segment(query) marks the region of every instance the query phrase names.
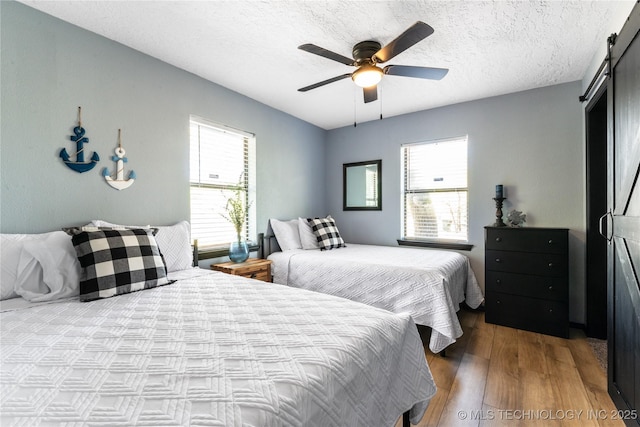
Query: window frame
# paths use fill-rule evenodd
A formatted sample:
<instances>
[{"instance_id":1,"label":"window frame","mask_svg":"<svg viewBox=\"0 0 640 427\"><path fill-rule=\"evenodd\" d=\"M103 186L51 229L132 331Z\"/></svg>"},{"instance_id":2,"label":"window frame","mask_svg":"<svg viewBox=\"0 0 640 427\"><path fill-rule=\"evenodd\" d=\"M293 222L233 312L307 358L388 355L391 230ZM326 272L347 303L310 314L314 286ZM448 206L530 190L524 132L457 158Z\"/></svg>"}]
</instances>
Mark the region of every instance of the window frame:
<instances>
[{"instance_id":1,"label":"window frame","mask_svg":"<svg viewBox=\"0 0 640 427\"><path fill-rule=\"evenodd\" d=\"M468 145L469 139L467 134L462 136L433 140L423 141L401 144L400 156L401 166L401 222L400 226L401 238L397 239L398 244L402 246L413 246L446 249L463 250L467 251L472 249L473 245L469 241L469 197L468 174ZM466 239L462 240L441 238L426 238L406 237L406 231L407 227L406 198L408 193L413 194L426 194L441 193L444 192L466 192L466 222L467 226ZM464 140L467 147L467 155L466 159L467 167L467 185L464 187L451 187L432 189L408 189L407 175L409 171L407 165L408 148L412 146L450 142Z\"/></svg>"},{"instance_id":2,"label":"window frame","mask_svg":"<svg viewBox=\"0 0 640 427\"><path fill-rule=\"evenodd\" d=\"M208 127L218 132L235 135L243 139L243 151L244 165L242 174L243 190L245 194L245 204L250 202L245 221L243 236L249 244L250 250L254 251L258 249L256 227L256 138L255 134L218 123L196 115L190 115L189 119L190 139L191 141L191 128L194 124L200 127ZM202 182L202 177L199 171L197 181L192 180L192 173L190 169L189 173L190 209L190 218L192 218L193 206L191 197L193 188L207 189L223 191L236 189L238 187L227 183L215 184ZM198 260L220 257L228 255L230 242L203 246L199 241L198 246ZM198 167L201 168L202 160L198 154ZM193 160L190 148L189 161L191 166ZM202 142L198 136L198 145ZM192 236L196 241L198 236Z\"/></svg>"}]
</instances>

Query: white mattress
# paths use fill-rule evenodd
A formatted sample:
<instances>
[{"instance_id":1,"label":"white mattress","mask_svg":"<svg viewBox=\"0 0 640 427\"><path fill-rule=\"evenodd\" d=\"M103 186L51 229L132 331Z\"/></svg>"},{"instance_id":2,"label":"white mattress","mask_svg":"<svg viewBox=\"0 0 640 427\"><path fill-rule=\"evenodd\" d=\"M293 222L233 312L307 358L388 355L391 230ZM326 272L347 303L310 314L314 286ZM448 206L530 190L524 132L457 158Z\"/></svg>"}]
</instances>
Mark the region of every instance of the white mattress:
<instances>
[{"instance_id":1,"label":"white mattress","mask_svg":"<svg viewBox=\"0 0 640 427\"><path fill-rule=\"evenodd\" d=\"M171 285L85 303L75 300L13 310L0 314L1 341L0 422L2 426L72 425L115 426L145 425L150 426L326 426L331 425L392 426L402 413L411 408L412 422L417 423L436 390L415 325L409 315L401 316L339 298L206 270L202 276L183 279ZM188 272L187 277L202 274L203 270Z\"/></svg>"},{"instance_id":2,"label":"white mattress","mask_svg":"<svg viewBox=\"0 0 640 427\"><path fill-rule=\"evenodd\" d=\"M478 307L484 299L467 257L452 251L446 251L352 244L348 243L347 247L328 251L312 250L295 250L273 253L267 258L273 261L272 268L275 283L338 296L397 313L409 313L417 324L429 326L432 330L429 347L434 352L438 352L454 342L463 334L456 314L460 303L464 301L472 308Z\"/></svg>"}]
</instances>

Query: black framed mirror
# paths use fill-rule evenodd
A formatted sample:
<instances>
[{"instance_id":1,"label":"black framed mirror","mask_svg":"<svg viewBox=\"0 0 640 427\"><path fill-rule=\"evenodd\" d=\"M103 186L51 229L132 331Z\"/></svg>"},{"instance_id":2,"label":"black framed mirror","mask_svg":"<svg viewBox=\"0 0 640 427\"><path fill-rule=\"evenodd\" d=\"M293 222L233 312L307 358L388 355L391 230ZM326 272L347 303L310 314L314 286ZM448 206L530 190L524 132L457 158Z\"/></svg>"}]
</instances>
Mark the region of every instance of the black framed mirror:
<instances>
[{"instance_id":1,"label":"black framed mirror","mask_svg":"<svg viewBox=\"0 0 640 427\"><path fill-rule=\"evenodd\" d=\"M343 164L343 210L382 210L381 197L381 166L382 160L372 160L360 162Z\"/></svg>"}]
</instances>

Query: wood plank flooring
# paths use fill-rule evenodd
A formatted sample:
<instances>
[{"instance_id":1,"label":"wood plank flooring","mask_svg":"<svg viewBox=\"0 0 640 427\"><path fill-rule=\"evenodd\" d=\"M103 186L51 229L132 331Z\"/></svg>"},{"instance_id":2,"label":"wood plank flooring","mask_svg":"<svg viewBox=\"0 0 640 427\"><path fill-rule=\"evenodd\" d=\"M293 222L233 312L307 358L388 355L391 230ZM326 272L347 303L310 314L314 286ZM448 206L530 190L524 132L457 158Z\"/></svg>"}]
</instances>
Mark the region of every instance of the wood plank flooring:
<instances>
[{"instance_id":1,"label":"wood plank flooring","mask_svg":"<svg viewBox=\"0 0 640 427\"><path fill-rule=\"evenodd\" d=\"M465 334L446 351L446 358L431 353L425 344L425 354L438 389L418 427L437 426L445 427L456 426L565 426L624 427L624 422L615 419L616 409L608 395L606 374L595 357L582 331L572 328L570 340L485 323L484 313L462 309L458 314ZM428 344L428 331L420 329L424 342ZM395 426L401 427L400 420Z\"/></svg>"}]
</instances>

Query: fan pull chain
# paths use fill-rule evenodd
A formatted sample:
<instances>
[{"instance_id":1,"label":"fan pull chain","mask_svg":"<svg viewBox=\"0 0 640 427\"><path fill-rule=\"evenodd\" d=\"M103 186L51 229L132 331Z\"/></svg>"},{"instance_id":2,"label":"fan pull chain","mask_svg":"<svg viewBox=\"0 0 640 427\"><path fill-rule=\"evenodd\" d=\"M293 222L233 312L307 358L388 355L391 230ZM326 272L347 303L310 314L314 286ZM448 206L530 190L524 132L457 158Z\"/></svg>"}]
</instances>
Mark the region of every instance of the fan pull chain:
<instances>
[{"instance_id":1,"label":"fan pull chain","mask_svg":"<svg viewBox=\"0 0 640 427\"><path fill-rule=\"evenodd\" d=\"M357 121L356 123L357 117L357 111L356 107L357 103L357 99L358 89L354 89L354 105L353 103L354 109L354 128L357 127Z\"/></svg>"},{"instance_id":2,"label":"fan pull chain","mask_svg":"<svg viewBox=\"0 0 640 427\"><path fill-rule=\"evenodd\" d=\"M379 97L380 115L380 120L384 119L383 118L382 109L382 101L383 97L382 94L382 90L381 85L378 85L377 89L379 93Z\"/></svg>"}]
</instances>

